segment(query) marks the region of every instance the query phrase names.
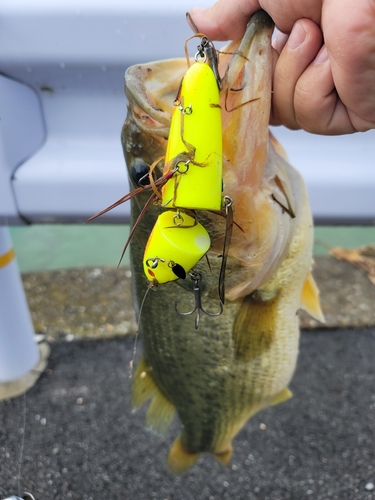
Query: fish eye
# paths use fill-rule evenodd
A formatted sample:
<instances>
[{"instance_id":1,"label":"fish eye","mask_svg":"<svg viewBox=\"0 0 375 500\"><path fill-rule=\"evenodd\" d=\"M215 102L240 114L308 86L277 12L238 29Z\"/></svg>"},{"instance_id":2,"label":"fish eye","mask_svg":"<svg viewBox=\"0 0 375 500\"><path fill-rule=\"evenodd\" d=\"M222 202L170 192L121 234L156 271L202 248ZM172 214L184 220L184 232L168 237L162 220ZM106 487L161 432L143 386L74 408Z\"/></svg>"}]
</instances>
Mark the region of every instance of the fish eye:
<instances>
[{"instance_id":1,"label":"fish eye","mask_svg":"<svg viewBox=\"0 0 375 500\"><path fill-rule=\"evenodd\" d=\"M140 158L136 158L133 163L130 169L130 176L134 184L138 186L143 187L149 184L148 177L149 172L150 168L148 164L147 164Z\"/></svg>"}]
</instances>

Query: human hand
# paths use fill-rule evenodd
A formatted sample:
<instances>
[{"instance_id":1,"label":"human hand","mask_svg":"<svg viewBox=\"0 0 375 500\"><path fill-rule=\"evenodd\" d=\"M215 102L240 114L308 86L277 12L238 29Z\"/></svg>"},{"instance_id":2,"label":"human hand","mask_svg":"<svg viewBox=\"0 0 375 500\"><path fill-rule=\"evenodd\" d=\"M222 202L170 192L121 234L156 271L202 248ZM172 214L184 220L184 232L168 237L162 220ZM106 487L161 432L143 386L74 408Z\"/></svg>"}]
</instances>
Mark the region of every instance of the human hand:
<instances>
[{"instance_id":1,"label":"human hand","mask_svg":"<svg viewBox=\"0 0 375 500\"><path fill-rule=\"evenodd\" d=\"M309 132L328 135L343 134L375 128L375 0L273 0L219 0L210 9L194 8L189 13L200 31L214 40L227 40L241 37L252 14L261 8L267 11L280 31L273 44L278 55L273 78L273 99L270 123L276 125L282 124L291 129L303 129Z\"/></svg>"}]
</instances>

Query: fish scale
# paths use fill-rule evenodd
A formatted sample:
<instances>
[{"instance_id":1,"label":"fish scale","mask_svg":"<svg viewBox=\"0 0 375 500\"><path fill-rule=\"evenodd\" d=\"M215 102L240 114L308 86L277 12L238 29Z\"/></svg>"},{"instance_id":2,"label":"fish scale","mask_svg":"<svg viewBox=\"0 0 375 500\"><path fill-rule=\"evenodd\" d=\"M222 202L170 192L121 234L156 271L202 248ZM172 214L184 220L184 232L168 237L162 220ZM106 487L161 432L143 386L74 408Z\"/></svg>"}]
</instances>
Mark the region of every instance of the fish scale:
<instances>
[{"instance_id":1,"label":"fish scale","mask_svg":"<svg viewBox=\"0 0 375 500\"><path fill-rule=\"evenodd\" d=\"M223 464L229 462L232 451L231 441L250 417L262 408L287 400L291 395L288 386L294 371L298 354L299 330L297 311L301 304L316 317L322 319L317 290L310 273L312 262L312 221L304 182L298 172L280 154L274 138L269 135L268 126L271 98L271 37L273 25L266 13L259 11L250 21L242 41L232 42L220 57L220 72L223 77L220 97L223 122L223 168L224 190L233 200L234 222L225 278L226 298L223 313L217 317L202 315L198 330L191 316L181 316L175 312L175 301L180 311L189 311L194 302L193 283L189 278L161 285L146 295L141 315L139 310L148 286L143 274L141 256L155 222L162 209L151 205L136 231L131 244L131 258L135 306L145 354L134 374L133 403L137 408L150 398L146 421L152 429L162 432L166 430L176 411L181 422L181 434L171 447L168 462L173 472L182 473L195 463L200 453L210 452ZM129 100L128 116L122 134L125 156L130 175L136 160L151 164L166 149L173 105L170 101L173 85L177 92L187 61L177 59L135 66L126 71L125 90ZM203 276L200 283L202 306L209 311L216 311L219 303L217 288L225 230L225 218L213 212L197 211L196 217L209 233L212 245L208 253L210 268L204 258L194 268ZM148 197L142 192L132 203L132 222L136 221ZM231 88L242 88L232 93Z\"/></svg>"}]
</instances>

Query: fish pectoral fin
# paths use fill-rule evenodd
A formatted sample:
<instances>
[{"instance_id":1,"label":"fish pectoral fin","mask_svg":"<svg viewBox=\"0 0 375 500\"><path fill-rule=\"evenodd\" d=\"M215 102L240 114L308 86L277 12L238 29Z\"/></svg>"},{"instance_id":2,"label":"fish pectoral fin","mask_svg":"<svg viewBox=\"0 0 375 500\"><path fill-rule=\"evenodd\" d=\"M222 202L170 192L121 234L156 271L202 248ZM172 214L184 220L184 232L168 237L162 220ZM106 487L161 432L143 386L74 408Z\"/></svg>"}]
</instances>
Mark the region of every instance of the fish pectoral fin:
<instances>
[{"instance_id":1,"label":"fish pectoral fin","mask_svg":"<svg viewBox=\"0 0 375 500\"><path fill-rule=\"evenodd\" d=\"M231 443L229 443L229 444L225 450L214 454L214 458L220 463L225 466L230 462L232 455L233 448Z\"/></svg>"},{"instance_id":2,"label":"fish pectoral fin","mask_svg":"<svg viewBox=\"0 0 375 500\"><path fill-rule=\"evenodd\" d=\"M278 404L282 403L292 398L294 396L293 395L289 388L287 387L275 395L272 399L270 403L270 406L274 406Z\"/></svg>"},{"instance_id":3,"label":"fish pectoral fin","mask_svg":"<svg viewBox=\"0 0 375 500\"><path fill-rule=\"evenodd\" d=\"M311 272L307 276L302 289L301 294L301 308L302 308L315 319L322 323L325 323L325 319L321 308L319 296L319 290L316 284Z\"/></svg>"},{"instance_id":4,"label":"fish pectoral fin","mask_svg":"<svg viewBox=\"0 0 375 500\"><path fill-rule=\"evenodd\" d=\"M173 404L162 393L157 387L156 390L146 414L146 418L145 423L148 428L161 435L165 434L172 422L175 414L175 408Z\"/></svg>"},{"instance_id":5,"label":"fish pectoral fin","mask_svg":"<svg viewBox=\"0 0 375 500\"><path fill-rule=\"evenodd\" d=\"M134 410L141 408L145 402L149 399L154 396L158 389L151 375L152 370L147 364L143 356L136 369L134 376L132 390L132 401L131 403Z\"/></svg>"},{"instance_id":6,"label":"fish pectoral fin","mask_svg":"<svg viewBox=\"0 0 375 500\"><path fill-rule=\"evenodd\" d=\"M172 445L170 449L167 462L169 467L173 473L178 474L182 474L186 472L189 468L193 466L199 457L201 453L191 453L186 450L182 442L181 436L178 436L174 443Z\"/></svg>"},{"instance_id":7,"label":"fish pectoral fin","mask_svg":"<svg viewBox=\"0 0 375 500\"><path fill-rule=\"evenodd\" d=\"M233 328L233 337L235 354L238 361L245 362L249 362L265 353L270 349L275 337L275 327L278 297L276 296L269 300L263 300L256 291L244 298L236 317Z\"/></svg>"}]
</instances>

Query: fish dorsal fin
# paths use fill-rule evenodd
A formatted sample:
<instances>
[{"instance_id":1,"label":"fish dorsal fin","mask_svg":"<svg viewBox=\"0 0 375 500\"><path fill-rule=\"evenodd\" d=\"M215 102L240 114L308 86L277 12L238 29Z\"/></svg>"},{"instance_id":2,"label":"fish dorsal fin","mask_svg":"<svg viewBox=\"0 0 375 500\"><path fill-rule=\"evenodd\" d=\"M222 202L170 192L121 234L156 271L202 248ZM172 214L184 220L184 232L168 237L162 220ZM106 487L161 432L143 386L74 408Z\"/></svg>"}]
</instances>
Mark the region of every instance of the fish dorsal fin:
<instances>
[{"instance_id":1,"label":"fish dorsal fin","mask_svg":"<svg viewBox=\"0 0 375 500\"><path fill-rule=\"evenodd\" d=\"M270 406L274 406L278 404L282 403L292 398L293 394L292 393L288 387L287 387L275 395L272 399L270 403Z\"/></svg>"},{"instance_id":2,"label":"fish dorsal fin","mask_svg":"<svg viewBox=\"0 0 375 500\"><path fill-rule=\"evenodd\" d=\"M175 408L173 404L163 395L158 388L152 399L149 407L146 414L146 427L161 435L165 434L172 422L175 414Z\"/></svg>"},{"instance_id":3,"label":"fish dorsal fin","mask_svg":"<svg viewBox=\"0 0 375 500\"><path fill-rule=\"evenodd\" d=\"M199 457L201 453L191 453L186 450L182 442L181 436L178 436L172 445L168 457L168 465L173 473L178 474L182 474L186 472L189 468L193 466Z\"/></svg>"},{"instance_id":4,"label":"fish dorsal fin","mask_svg":"<svg viewBox=\"0 0 375 500\"><path fill-rule=\"evenodd\" d=\"M301 293L301 307L309 314L315 319L323 323L326 322L321 308L319 296L319 290L316 284L311 272L309 272L303 286Z\"/></svg>"}]
</instances>

